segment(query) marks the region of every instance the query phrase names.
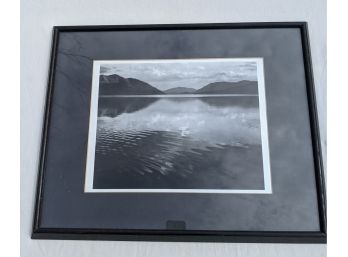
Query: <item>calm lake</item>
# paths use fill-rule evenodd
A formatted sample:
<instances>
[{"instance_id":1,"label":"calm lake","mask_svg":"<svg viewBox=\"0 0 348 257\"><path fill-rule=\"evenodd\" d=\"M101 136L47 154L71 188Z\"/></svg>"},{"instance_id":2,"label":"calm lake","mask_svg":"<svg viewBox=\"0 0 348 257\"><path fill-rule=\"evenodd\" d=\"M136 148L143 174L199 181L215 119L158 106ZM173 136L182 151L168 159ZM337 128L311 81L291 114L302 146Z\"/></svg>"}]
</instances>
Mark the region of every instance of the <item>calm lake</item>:
<instances>
[{"instance_id":1,"label":"calm lake","mask_svg":"<svg viewBox=\"0 0 348 257\"><path fill-rule=\"evenodd\" d=\"M264 189L259 106L258 101L258 96L234 95L178 95L174 96L166 95L154 96L131 96L99 97L94 176L93 188L100 189Z\"/></svg>"}]
</instances>

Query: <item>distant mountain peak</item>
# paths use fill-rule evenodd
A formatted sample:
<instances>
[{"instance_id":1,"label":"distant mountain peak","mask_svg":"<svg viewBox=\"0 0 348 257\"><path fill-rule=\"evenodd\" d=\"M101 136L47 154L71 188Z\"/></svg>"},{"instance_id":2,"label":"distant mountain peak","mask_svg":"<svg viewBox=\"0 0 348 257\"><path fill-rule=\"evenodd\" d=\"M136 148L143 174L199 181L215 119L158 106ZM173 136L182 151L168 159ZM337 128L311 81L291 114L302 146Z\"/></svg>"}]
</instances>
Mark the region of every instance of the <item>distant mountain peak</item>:
<instances>
[{"instance_id":1,"label":"distant mountain peak","mask_svg":"<svg viewBox=\"0 0 348 257\"><path fill-rule=\"evenodd\" d=\"M207 85L195 91L195 94L258 94L258 85L256 81L255 81L241 80L243 81L233 82L214 82Z\"/></svg>"},{"instance_id":2,"label":"distant mountain peak","mask_svg":"<svg viewBox=\"0 0 348 257\"><path fill-rule=\"evenodd\" d=\"M195 92L196 90L197 89L186 87L173 87L175 88L171 88L164 91L167 94L191 94Z\"/></svg>"},{"instance_id":3,"label":"distant mountain peak","mask_svg":"<svg viewBox=\"0 0 348 257\"><path fill-rule=\"evenodd\" d=\"M150 84L135 78L125 78L116 74L110 75L100 75L99 82L100 82L99 91L99 95L147 95L164 94L163 92L152 86Z\"/></svg>"}]
</instances>

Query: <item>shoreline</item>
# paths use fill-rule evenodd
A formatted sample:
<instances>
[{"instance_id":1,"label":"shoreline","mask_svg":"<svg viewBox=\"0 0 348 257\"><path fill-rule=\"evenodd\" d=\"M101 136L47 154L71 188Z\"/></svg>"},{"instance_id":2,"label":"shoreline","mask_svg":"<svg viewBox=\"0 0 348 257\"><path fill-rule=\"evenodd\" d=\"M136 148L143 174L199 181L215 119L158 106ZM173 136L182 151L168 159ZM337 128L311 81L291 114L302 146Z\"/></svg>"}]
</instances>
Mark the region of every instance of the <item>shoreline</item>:
<instances>
[{"instance_id":1,"label":"shoreline","mask_svg":"<svg viewBox=\"0 0 348 257\"><path fill-rule=\"evenodd\" d=\"M260 95L254 94L174 94L170 95L99 95L99 98L185 98L183 97L190 98L211 97L257 97Z\"/></svg>"}]
</instances>

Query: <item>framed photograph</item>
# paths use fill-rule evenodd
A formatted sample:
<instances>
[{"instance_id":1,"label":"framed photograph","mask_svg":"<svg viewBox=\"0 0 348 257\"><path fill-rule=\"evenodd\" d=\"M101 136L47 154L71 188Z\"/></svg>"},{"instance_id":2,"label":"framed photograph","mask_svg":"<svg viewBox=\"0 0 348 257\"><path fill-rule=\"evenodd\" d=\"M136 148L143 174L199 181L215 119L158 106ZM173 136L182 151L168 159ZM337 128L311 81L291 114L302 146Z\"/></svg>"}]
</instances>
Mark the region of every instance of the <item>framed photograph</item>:
<instances>
[{"instance_id":1,"label":"framed photograph","mask_svg":"<svg viewBox=\"0 0 348 257\"><path fill-rule=\"evenodd\" d=\"M255 242L326 243L326 229L325 188L307 26L305 22L281 23L197 24L167 25L91 26L54 27L51 61L43 133L32 238L37 239L135 240L178 241Z\"/></svg>"}]
</instances>

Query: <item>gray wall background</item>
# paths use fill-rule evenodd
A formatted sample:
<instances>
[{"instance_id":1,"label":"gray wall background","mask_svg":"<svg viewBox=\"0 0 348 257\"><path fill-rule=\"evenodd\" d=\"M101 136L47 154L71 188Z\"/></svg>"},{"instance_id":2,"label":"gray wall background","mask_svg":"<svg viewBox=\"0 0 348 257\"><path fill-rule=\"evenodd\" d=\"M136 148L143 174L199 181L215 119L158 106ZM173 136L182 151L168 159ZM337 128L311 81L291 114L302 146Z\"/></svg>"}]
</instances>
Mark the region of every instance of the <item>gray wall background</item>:
<instances>
[{"instance_id":1,"label":"gray wall background","mask_svg":"<svg viewBox=\"0 0 348 257\"><path fill-rule=\"evenodd\" d=\"M41 133L48 71L52 26L57 25L137 24L168 23L248 22L257 21L307 21L309 25L312 55L319 115L323 152L326 157L326 0L269 0L265 1L255 0L178 0L174 1L154 0L99 0L22 0L21 5L21 184L21 256L26 257L49 257L62 256L66 257L123 256L129 257L138 256L236 256L243 257L247 256L288 257L326 256L326 245L244 244L200 243L117 242L71 241L47 241L30 239Z\"/></svg>"}]
</instances>

